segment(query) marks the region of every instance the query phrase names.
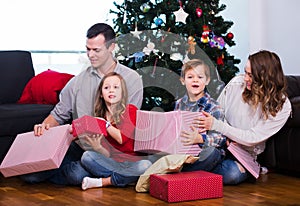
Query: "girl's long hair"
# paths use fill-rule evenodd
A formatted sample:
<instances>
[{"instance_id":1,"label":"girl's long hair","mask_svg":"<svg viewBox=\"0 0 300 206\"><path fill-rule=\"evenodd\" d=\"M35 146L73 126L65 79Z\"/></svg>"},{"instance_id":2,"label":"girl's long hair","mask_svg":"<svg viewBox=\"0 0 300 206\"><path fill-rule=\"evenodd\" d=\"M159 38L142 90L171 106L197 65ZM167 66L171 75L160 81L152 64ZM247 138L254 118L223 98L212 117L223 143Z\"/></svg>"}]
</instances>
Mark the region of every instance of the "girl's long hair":
<instances>
[{"instance_id":1,"label":"girl's long hair","mask_svg":"<svg viewBox=\"0 0 300 206\"><path fill-rule=\"evenodd\" d=\"M282 108L287 96L286 90L287 86L285 75L284 75L280 59L277 54L269 51L262 50L248 57L251 66L252 80L251 90L245 89L243 93L243 98L245 102L253 106L255 110L258 106L260 102L261 104L262 113L265 120L270 115L275 116Z\"/></svg>"},{"instance_id":2,"label":"girl's long hair","mask_svg":"<svg viewBox=\"0 0 300 206\"><path fill-rule=\"evenodd\" d=\"M115 72L111 72L104 76L99 85L96 95L96 100L94 110L95 114L93 114L97 117L101 117L107 119L106 114L106 113L108 110L104 98L103 99L102 89L105 79L112 76L116 76L120 79L122 92L122 96L121 100L117 103L116 104L114 108L114 113L112 114L114 121L115 124L118 124L120 122L121 116L124 112L126 108L128 98L128 94L126 85L125 81L121 75Z\"/></svg>"}]
</instances>

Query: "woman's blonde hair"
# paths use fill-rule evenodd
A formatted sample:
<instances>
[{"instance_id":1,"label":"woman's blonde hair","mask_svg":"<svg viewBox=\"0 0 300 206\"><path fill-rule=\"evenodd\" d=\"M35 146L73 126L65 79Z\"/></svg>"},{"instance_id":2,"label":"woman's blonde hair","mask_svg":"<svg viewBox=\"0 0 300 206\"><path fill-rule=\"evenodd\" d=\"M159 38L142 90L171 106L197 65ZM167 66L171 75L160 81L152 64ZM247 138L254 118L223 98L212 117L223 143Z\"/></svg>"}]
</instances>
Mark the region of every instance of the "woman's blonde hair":
<instances>
[{"instance_id":1,"label":"woman's blonde hair","mask_svg":"<svg viewBox=\"0 0 300 206\"><path fill-rule=\"evenodd\" d=\"M115 72L111 72L104 76L99 85L96 95L96 100L95 104L94 111L96 117L101 117L107 119L106 114L106 113L108 110L104 98L103 99L102 89L104 82L108 77L116 76L120 79L122 92L122 96L121 100L117 103L113 114L112 114L114 121L115 124L118 124L120 122L121 116L124 112L126 108L128 98L128 94L126 85L125 81L121 75Z\"/></svg>"},{"instance_id":2,"label":"woman's blonde hair","mask_svg":"<svg viewBox=\"0 0 300 206\"><path fill-rule=\"evenodd\" d=\"M243 93L243 97L244 101L250 104L256 109L261 102L262 113L265 120L270 115L275 116L282 108L285 101L287 97L286 89L287 85L285 76L284 75L280 59L277 54L269 51L263 50L249 56L248 59L250 61L252 77L252 81L251 90L245 89Z\"/></svg>"}]
</instances>

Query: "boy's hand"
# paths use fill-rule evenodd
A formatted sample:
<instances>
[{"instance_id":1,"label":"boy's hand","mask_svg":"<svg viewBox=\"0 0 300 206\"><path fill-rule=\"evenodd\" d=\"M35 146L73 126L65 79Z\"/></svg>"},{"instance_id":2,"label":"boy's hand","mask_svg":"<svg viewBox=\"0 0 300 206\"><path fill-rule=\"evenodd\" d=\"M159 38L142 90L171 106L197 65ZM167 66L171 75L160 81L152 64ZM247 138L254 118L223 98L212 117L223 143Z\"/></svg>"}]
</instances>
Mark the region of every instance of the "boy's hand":
<instances>
[{"instance_id":1,"label":"boy's hand","mask_svg":"<svg viewBox=\"0 0 300 206\"><path fill-rule=\"evenodd\" d=\"M181 131L181 135L182 139L181 141L185 146L201 143L203 143L203 139L201 134L199 134L198 129L197 129L193 126L191 126L191 131Z\"/></svg>"}]
</instances>

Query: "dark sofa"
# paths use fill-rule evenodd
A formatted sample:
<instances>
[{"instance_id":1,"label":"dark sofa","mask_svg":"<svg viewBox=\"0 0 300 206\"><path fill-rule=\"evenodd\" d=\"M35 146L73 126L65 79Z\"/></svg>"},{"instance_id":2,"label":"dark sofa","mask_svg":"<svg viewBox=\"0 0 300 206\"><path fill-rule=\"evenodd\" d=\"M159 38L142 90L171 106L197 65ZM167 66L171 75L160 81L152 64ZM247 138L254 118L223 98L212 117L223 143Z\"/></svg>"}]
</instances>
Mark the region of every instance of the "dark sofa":
<instances>
[{"instance_id":1,"label":"dark sofa","mask_svg":"<svg viewBox=\"0 0 300 206\"><path fill-rule=\"evenodd\" d=\"M33 129L33 125L42 121L50 112L54 106L45 104L18 104L17 101L21 96L24 88L29 80L35 76L32 60L31 53L27 51L0 51L0 122L0 163L2 161L15 138L17 134L34 130Z\"/></svg>"},{"instance_id":2,"label":"dark sofa","mask_svg":"<svg viewBox=\"0 0 300 206\"><path fill-rule=\"evenodd\" d=\"M296 75L287 75L286 78L287 78L288 88L287 92L292 105L292 113L287 122L281 130L270 138L267 142L265 151L259 156L259 160L262 166L266 166L269 170L281 173L300 177L300 76Z\"/></svg>"}]
</instances>

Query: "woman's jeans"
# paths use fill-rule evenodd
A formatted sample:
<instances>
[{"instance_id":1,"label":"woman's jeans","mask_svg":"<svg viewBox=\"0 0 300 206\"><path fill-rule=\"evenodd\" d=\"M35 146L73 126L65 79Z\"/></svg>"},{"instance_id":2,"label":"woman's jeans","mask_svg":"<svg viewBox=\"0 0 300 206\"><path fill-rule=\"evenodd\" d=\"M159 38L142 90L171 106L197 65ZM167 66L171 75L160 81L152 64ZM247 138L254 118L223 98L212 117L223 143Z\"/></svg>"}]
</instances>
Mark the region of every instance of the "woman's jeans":
<instances>
[{"instance_id":1,"label":"woman's jeans","mask_svg":"<svg viewBox=\"0 0 300 206\"><path fill-rule=\"evenodd\" d=\"M126 162L118 162L99 153L92 151L87 151L82 154L81 162L84 168L88 171L95 177L101 177L99 178L111 177L111 181L113 186L123 187L129 184L134 183L138 180L139 176L143 174L152 164L150 160L142 160L134 162L124 161Z\"/></svg>"},{"instance_id":2,"label":"woman's jeans","mask_svg":"<svg viewBox=\"0 0 300 206\"><path fill-rule=\"evenodd\" d=\"M202 170L222 175L223 179L223 184L229 185L233 185L238 184L244 181L248 178L249 175L245 168L242 172L239 168L236 160L230 159L226 157L223 150L215 148L216 147L207 147L200 152L199 157L199 158L195 163L191 164L184 164L182 171L191 171Z\"/></svg>"}]
</instances>

